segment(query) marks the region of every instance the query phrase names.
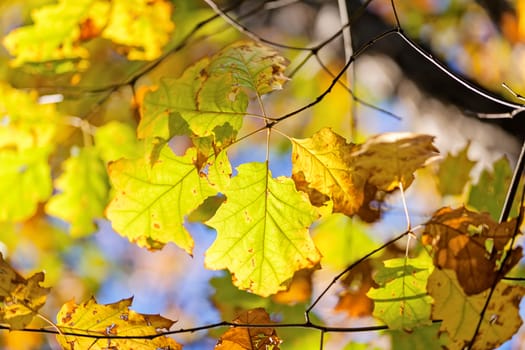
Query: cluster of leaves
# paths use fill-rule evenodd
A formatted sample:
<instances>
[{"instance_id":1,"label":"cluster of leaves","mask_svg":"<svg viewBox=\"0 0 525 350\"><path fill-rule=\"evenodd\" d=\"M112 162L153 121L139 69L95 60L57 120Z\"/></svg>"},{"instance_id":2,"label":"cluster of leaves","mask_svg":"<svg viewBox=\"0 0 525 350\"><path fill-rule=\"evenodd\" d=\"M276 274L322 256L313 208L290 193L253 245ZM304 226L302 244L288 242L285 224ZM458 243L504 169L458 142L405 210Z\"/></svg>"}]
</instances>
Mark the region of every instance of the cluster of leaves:
<instances>
[{"instance_id":1,"label":"cluster of leaves","mask_svg":"<svg viewBox=\"0 0 525 350\"><path fill-rule=\"evenodd\" d=\"M190 216L216 230L218 236L204 254L207 269L228 270L237 289L265 298L274 295L274 302L309 302L311 287L300 297L283 295L309 279L323 261L321 249L311 235L315 225L342 217L356 218L371 223L379 220L393 194L406 191L414 182L414 173L436 159L438 152L430 135L403 132L378 134L356 144L329 128L323 128L306 138L294 138L278 128L282 122L297 114L270 116L266 96L286 89L288 60L270 46L242 39L187 67L178 78L164 78L146 89L145 95L136 94L140 118L137 126L115 121L94 128L84 120L78 121L85 143L71 147L60 167L52 168L52 160L64 157L56 140L62 128L69 128L72 120L53 105L39 104L36 92L27 93L5 84L0 85L0 111L3 117L0 129L0 222L17 223L31 218L40 210L67 223L72 236L83 237L96 231L95 219L106 218L117 233L140 247L158 251L170 242L192 255L195 240L185 226ZM505 178L491 181L485 173L476 187L469 188L469 209L447 207L437 210L425 224L416 258L394 252L377 260L363 260L347 269L338 307L353 316L373 315L393 331L418 332L437 339L449 349L497 347L516 333L522 322L517 309L525 288L505 283L502 279L522 258L521 248L512 248L521 223L516 219L497 224L489 215L497 215L498 207L485 208L479 192L484 180L494 185L494 196L504 194ZM13 31L3 42L14 56L14 64L76 63L89 57L82 42L96 38L110 40L131 59L154 59L175 27L169 18L171 4L164 1L84 1L81 6L65 0L56 5L48 5L33 13L34 24ZM178 349L182 346L167 336L174 322L159 315L146 315L130 310L131 298L102 306L93 298L78 305L72 301L64 304L56 316L57 341L65 349ZM0 259L0 322L13 330L25 328L44 306L48 289L41 286L43 272L24 280L4 259ZM243 310L217 342L217 349L278 349L286 338L277 335L277 326L263 308ZM469 164L465 151L457 156L449 156L440 166L440 191L445 195L461 195L468 180L468 171L450 177L451 173ZM233 169L228 153L238 143L260 132L266 132L266 162L247 161ZM275 133L285 136L291 149L292 176L273 177L270 167L270 137ZM240 137L240 133L249 118L259 121L261 125ZM49 23L67 16L68 26L58 28ZM409 222L404 237L416 235ZM59 66L53 67L57 73L74 66ZM473 209L489 210L491 214L481 213ZM125 35L119 29L132 27ZM135 30L148 35L137 36Z\"/></svg>"}]
</instances>

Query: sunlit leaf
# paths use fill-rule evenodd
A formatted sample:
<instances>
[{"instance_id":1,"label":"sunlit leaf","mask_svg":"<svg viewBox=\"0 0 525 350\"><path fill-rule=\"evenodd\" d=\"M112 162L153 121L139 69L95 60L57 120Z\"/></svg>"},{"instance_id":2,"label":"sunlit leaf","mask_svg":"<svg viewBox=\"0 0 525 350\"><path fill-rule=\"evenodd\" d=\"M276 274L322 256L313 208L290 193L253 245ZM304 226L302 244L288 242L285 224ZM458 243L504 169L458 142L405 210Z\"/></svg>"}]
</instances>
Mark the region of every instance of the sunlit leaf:
<instances>
[{"instance_id":1,"label":"sunlit leaf","mask_svg":"<svg viewBox=\"0 0 525 350\"><path fill-rule=\"evenodd\" d=\"M36 315L41 307L45 304L47 295L50 289L41 287L40 284L44 279L44 272L38 272L26 280L15 271L3 258L0 253L0 323L6 323L13 329L22 329L27 326Z\"/></svg>"},{"instance_id":2,"label":"sunlit leaf","mask_svg":"<svg viewBox=\"0 0 525 350\"><path fill-rule=\"evenodd\" d=\"M110 178L116 193L107 209L106 214L114 229L129 240L149 249L159 249L168 242L173 242L191 254L193 246L193 240L183 225L186 216L201 204L208 197L217 194L199 173L194 164L196 154L195 149L189 149L183 157L175 156L169 147L164 147L161 152L157 161L151 167L146 160L142 158L133 160L122 159L110 164L109 169Z\"/></svg>"},{"instance_id":3,"label":"sunlit leaf","mask_svg":"<svg viewBox=\"0 0 525 350\"><path fill-rule=\"evenodd\" d=\"M113 121L97 128L94 137L95 143L95 147L99 153L101 159L106 163L123 158L133 159L138 157L143 153L141 145L138 143L135 129L129 125L117 121Z\"/></svg>"},{"instance_id":4,"label":"sunlit leaf","mask_svg":"<svg viewBox=\"0 0 525 350\"><path fill-rule=\"evenodd\" d=\"M8 149L0 150L0 221L16 221L25 219L31 217L36 211L38 203L42 202L51 196L52 190L51 173L48 161L49 150L44 148L36 148L17 151Z\"/></svg>"},{"instance_id":5,"label":"sunlit leaf","mask_svg":"<svg viewBox=\"0 0 525 350\"><path fill-rule=\"evenodd\" d=\"M85 147L80 149L73 153L69 159L64 162L64 172L55 182L56 186L61 192L50 199L46 206L46 212L50 215L60 218L70 224L70 233L74 236L81 236L92 233L97 230L93 219L103 218L104 209L107 204L108 190L109 188L106 169L100 158L95 148L89 147Z\"/></svg>"},{"instance_id":6,"label":"sunlit leaf","mask_svg":"<svg viewBox=\"0 0 525 350\"><path fill-rule=\"evenodd\" d=\"M405 189L411 184L414 178L414 171L422 167L438 153L432 144L433 136L404 133L385 133L371 138L362 145L347 144L346 139L325 127L308 139L292 139L292 176L298 189L309 194L311 202L315 205L321 205L329 199L333 200L333 211L343 213L349 216L357 214L365 221L375 221L379 215L378 210L370 207L371 202L378 200L379 191L390 192L396 189L401 183Z\"/></svg>"},{"instance_id":7,"label":"sunlit leaf","mask_svg":"<svg viewBox=\"0 0 525 350\"><path fill-rule=\"evenodd\" d=\"M437 175L439 180L439 190L442 195L460 195L470 178L470 172L476 162L470 160L467 155L469 146L468 144L456 155L448 154L446 158L439 164L439 170Z\"/></svg>"},{"instance_id":8,"label":"sunlit leaf","mask_svg":"<svg viewBox=\"0 0 525 350\"><path fill-rule=\"evenodd\" d=\"M374 300L374 316L380 319L387 324L390 329L399 329L410 331L416 327L430 324L430 317L432 298L429 297L426 290L427 280L431 270L432 266L430 259L421 258L399 258L383 261L384 267L378 271L374 278L380 288L373 288L366 294Z\"/></svg>"},{"instance_id":9,"label":"sunlit leaf","mask_svg":"<svg viewBox=\"0 0 525 350\"><path fill-rule=\"evenodd\" d=\"M58 65L57 72L75 69L85 69L88 64L89 51L83 44L83 42L99 37L108 39L119 45L130 60L153 60L162 54L161 48L168 42L170 33L174 30L174 25L171 21L171 13L172 7L169 2L161 0L152 2L145 0L116 0L111 3L101 0L84 0L78 1L62 0L57 4L46 5L34 10L31 16L34 23L14 30L5 37L3 43L13 57L13 64L17 66L28 63L52 61L57 62L65 61ZM66 60L74 60L80 63L76 66Z\"/></svg>"},{"instance_id":10,"label":"sunlit leaf","mask_svg":"<svg viewBox=\"0 0 525 350\"><path fill-rule=\"evenodd\" d=\"M259 327L251 328L235 327L230 329L220 337L215 348L217 350L264 350L268 349L279 350L279 345L281 341L275 329L270 326L274 323L270 318L267 312L261 308L258 308L242 312L233 322L241 324L251 324L262 325L267 324L271 327Z\"/></svg>"},{"instance_id":11,"label":"sunlit leaf","mask_svg":"<svg viewBox=\"0 0 525 350\"><path fill-rule=\"evenodd\" d=\"M182 346L169 337L160 336L149 339L143 338L100 339L84 337L80 335L103 336L117 336L138 337L158 334L169 329L175 322L158 315L151 315L141 314L129 309L132 302L132 298L122 300L115 303L104 305L99 304L92 298L78 305L73 301L66 302L57 314L57 326L64 332L71 332L79 335L57 335L57 339L64 350L81 350L85 349L102 350L108 349L133 350L182 349Z\"/></svg>"},{"instance_id":12,"label":"sunlit leaf","mask_svg":"<svg viewBox=\"0 0 525 350\"><path fill-rule=\"evenodd\" d=\"M37 147L47 147L53 143L60 121L60 115L53 104L38 104L37 100L37 96L35 92L28 93L15 89L4 83L0 82L0 148L5 147L13 147L19 149L25 149Z\"/></svg>"},{"instance_id":13,"label":"sunlit leaf","mask_svg":"<svg viewBox=\"0 0 525 350\"><path fill-rule=\"evenodd\" d=\"M518 263L522 255L521 247L513 249L510 254L503 269L502 274L498 274L499 262L505 254L504 249L515 233L517 223L516 219L499 224L493 221L487 213L478 213L470 211L463 207L456 209L446 207L437 211L425 226L424 239L432 242L434 265L440 268L455 270L459 283L467 295L477 294L489 288L516 264ZM493 248L492 253L487 252L486 243L489 239Z\"/></svg>"},{"instance_id":14,"label":"sunlit leaf","mask_svg":"<svg viewBox=\"0 0 525 350\"><path fill-rule=\"evenodd\" d=\"M286 178L273 179L265 163L247 163L237 167L238 175L231 179L230 186L223 191L227 199L219 209L214 217L206 223L217 230L217 238L206 253L205 262L207 267L213 269L227 268L232 273L235 286L262 296L268 296L286 288L287 282L298 269L314 267L319 261L320 255L308 233L308 228L316 217L316 213L303 194L296 191L293 182Z\"/></svg>"},{"instance_id":15,"label":"sunlit leaf","mask_svg":"<svg viewBox=\"0 0 525 350\"><path fill-rule=\"evenodd\" d=\"M129 60L152 60L158 57L162 54L162 47L169 41L171 33L175 27L171 20L172 8L171 2L162 0L151 1L145 0L113 0L111 4L109 18L105 27L103 28L102 37L112 40L116 44L123 45L123 49Z\"/></svg>"},{"instance_id":16,"label":"sunlit leaf","mask_svg":"<svg viewBox=\"0 0 525 350\"><path fill-rule=\"evenodd\" d=\"M434 269L428 280L428 291L434 300L432 311L432 318L442 320L440 331L447 332L452 342L448 348L461 350L469 343L473 336L480 318L480 315L489 293L487 290L479 294L468 296L464 293L455 276L454 271L445 269ZM522 323L519 313L519 303L525 293L525 288L521 286L510 286L500 281L496 287L488 305L480 328L474 343L470 348L474 350L494 349L507 340L518 330ZM476 274L481 277L481 272Z\"/></svg>"},{"instance_id":17,"label":"sunlit leaf","mask_svg":"<svg viewBox=\"0 0 525 350\"><path fill-rule=\"evenodd\" d=\"M507 157L503 157L494 163L492 171L485 169L481 174L477 183L471 187L468 199L467 204L481 212L488 212L494 220L498 220L505 201L506 193L512 177L512 171Z\"/></svg>"},{"instance_id":18,"label":"sunlit leaf","mask_svg":"<svg viewBox=\"0 0 525 350\"><path fill-rule=\"evenodd\" d=\"M167 140L175 135L184 135L201 137L214 136L214 142L219 148L232 142L241 128L248 105L248 98L245 92L254 92L259 96L280 88L286 79L282 73L288 62L273 50L258 43L241 41L228 46L210 58L205 58L186 69L179 79L162 79L157 90L149 93L144 98L141 121L138 130L139 137L144 138L158 137Z\"/></svg>"},{"instance_id":19,"label":"sunlit leaf","mask_svg":"<svg viewBox=\"0 0 525 350\"><path fill-rule=\"evenodd\" d=\"M447 337L439 333L440 324L433 324L431 325L418 327L409 332L402 331L398 330L389 332L392 339L392 350L420 349L431 350L438 350L449 349Z\"/></svg>"}]
</instances>

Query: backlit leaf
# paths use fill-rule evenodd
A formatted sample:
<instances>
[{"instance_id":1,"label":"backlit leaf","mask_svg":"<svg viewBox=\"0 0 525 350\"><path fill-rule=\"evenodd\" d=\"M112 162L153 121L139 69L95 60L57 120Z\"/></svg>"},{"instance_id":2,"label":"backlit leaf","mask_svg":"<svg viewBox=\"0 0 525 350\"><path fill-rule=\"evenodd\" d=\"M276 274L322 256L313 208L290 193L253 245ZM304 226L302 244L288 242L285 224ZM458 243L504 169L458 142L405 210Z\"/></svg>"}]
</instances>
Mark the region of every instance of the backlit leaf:
<instances>
[{"instance_id":1,"label":"backlit leaf","mask_svg":"<svg viewBox=\"0 0 525 350\"><path fill-rule=\"evenodd\" d=\"M128 59L133 60L152 60L158 57L162 54L162 47L167 44L170 38L170 34L176 26L171 22L172 6L171 2L162 0L151 1L145 0L113 0L111 4L109 18L106 26L103 28L102 37L110 40L119 45L123 45L123 50L127 55Z\"/></svg>"},{"instance_id":2,"label":"backlit leaf","mask_svg":"<svg viewBox=\"0 0 525 350\"><path fill-rule=\"evenodd\" d=\"M279 350L279 345L281 341L273 327L259 327L251 328L235 327L230 329L220 337L215 348L217 350L231 350L235 349L242 350L266 350L268 349ZM273 322L266 311L262 308L258 308L242 312L233 322L241 324L253 324L262 325L267 324L271 326Z\"/></svg>"},{"instance_id":3,"label":"backlit leaf","mask_svg":"<svg viewBox=\"0 0 525 350\"><path fill-rule=\"evenodd\" d=\"M447 337L439 332L440 324L433 324L425 326L421 326L414 329L409 333L404 331L393 331L389 332L392 338L392 350L420 349L431 350L438 350L449 349Z\"/></svg>"},{"instance_id":4,"label":"backlit leaf","mask_svg":"<svg viewBox=\"0 0 525 350\"><path fill-rule=\"evenodd\" d=\"M38 203L43 202L51 196L52 191L51 172L48 163L49 150L44 148L36 148L17 151L9 149L0 150L0 221L13 221L22 220L31 217L36 211Z\"/></svg>"},{"instance_id":5,"label":"backlit leaf","mask_svg":"<svg viewBox=\"0 0 525 350\"><path fill-rule=\"evenodd\" d=\"M374 310L374 302L367 294L371 288L378 288L379 286L374 280L372 276L374 271L370 260L365 260L358 265L351 269L341 282L345 288L339 295L339 299L337 304L335 307L335 311L344 312L351 317L363 317L372 315L372 311Z\"/></svg>"},{"instance_id":6,"label":"backlit leaf","mask_svg":"<svg viewBox=\"0 0 525 350\"><path fill-rule=\"evenodd\" d=\"M144 138L159 137L165 141L175 135L184 135L201 137L214 136L214 142L219 148L232 142L241 128L248 105L248 99L246 92L254 92L259 96L280 88L286 79L282 73L288 62L273 50L258 43L241 41L228 46L210 58L205 58L186 69L179 79L163 79L157 90L146 94L143 104L141 121L138 130L139 137Z\"/></svg>"},{"instance_id":7,"label":"backlit leaf","mask_svg":"<svg viewBox=\"0 0 525 350\"><path fill-rule=\"evenodd\" d=\"M223 191L227 199L214 216L206 223L217 230L217 238L206 253L205 264L209 269L220 269L227 268L232 273L235 286L262 296L268 296L286 288L295 271L315 266L320 261L320 255L308 233L308 228L316 217L315 211L303 194L296 191L294 184L291 180L284 177L273 179L265 163L247 163L237 167L238 175L231 179L230 186Z\"/></svg>"},{"instance_id":8,"label":"backlit leaf","mask_svg":"<svg viewBox=\"0 0 525 350\"><path fill-rule=\"evenodd\" d=\"M38 104L35 91L28 93L15 89L4 83L0 83L0 148L5 147L14 147L18 149L25 149L35 147L46 147L53 143L60 120L60 115L53 104Z\"/></svg>"},{"instance_id":9,"label":"backlit leaf","mask_svg":"<svg viewBox=\"0 0 525 350\"><path fill-rule=\"evenodd\" d=\"M442 195L460 195L470 178L470 172L476 162L470 160L467 155L469 146L468 144L456 155L448 154L446 158L439 164L439 170L437 175L439 179L439 190Z\"/></svg>"},{"instance_id":10,"label":"backlit leaf","mask_svg":"<svg viewBox=\"0 0 525 350\"><path fill-rule=\"evenodd\" d=\"M380 192L393 192L401 183L405 189L411 184L414 178L413 172L424 165L438 153L432 144L433 136L405 133L385 133L371 138L363 144L359 145L350 144L341 136L326 128L320 130L309 139L292 139L292 176L298 189L309 194L310 199L313 204L319 206L329 199L333 200L333 211L343 213L349 216L357 214L364 220L370 222L375 221L379 216L378 208L370 208L370 202L382 200Z\"/></svg>"},{"instance_id":11,"label":"backlit leaf","mask_svg":"<svg viewBox=\"0 0 525 350\"><path fill-rule=\"evenodd\" d=\"M35 274L26 280L15 271L8 263L4 261L0 253L0 324L7 323L13 329L22 329L28 325L41 307L45 304L47 295L50 289L41 287L40 284L44 279L44 273L40 272Z\"/></svg>"},{"instance_id":12,"label":"backlit leaf","mask_svg":"<svg viewBox=\"0 0 525 350\"><path fill-rule=\"evenodd\" d=\"M493 164L493 169L492 171L485 169L481 174L477 183L471 187L467 203L469 206L474 208L481 212L488 212L494 220L498 220L505 201L506 193L512 177L512 171L507 157L503 157ZM517 216L517 210L515 212Z\"/></svg>"},{"instance_id":13,"label":"backlit leaf","mask_svg":"<svg viewBox=\"0 0 525 350\"><path fill-rule=\"evenodd\" d=\"M373 288L366 294L374 300L374 316L380 319L387 324L390 329L401 329L406 331L410 331L416 327L430 324L430 316L432 299L428 295L426 290L427 280L431 270L432 266L430 259L421 258L398 258L384 261L384 267L378 271L374 278L380 288Z\"/></svg>"},{"instance_id":14,"label":"backlit leaf","mask_svg":"<svg viewBox=\"0 0 525 350\"><path fill-rule=\"evenodd\" d=\"M64 162L64 171L60 177L56 180L56 186L61 192L50 199L46 206L46 212L50 215L60 218L70 224L70 233L77 237L92 233L96 230L96 225L92 220L103 217L104 209L107 204L108 190L109 188L106 169L100 158L95 148L90 147L86 147L74 152L69 159Z\"/></svg>"},{"instance_id":15,"label":"backlit leaf","mask_svg":"<svg viewBox=\"0 0 525 350\"><path fill-rule=\"evenodd\" d=\"M445 269L434 269L428 280L428 291L434 300L432 311L432 318L442 320L440 331L447 332L452 342L448 348L461 350L468 344L473 336L482 310L488 295L488 291L469 296L465 295L455 276L454 271ZM521 286L512 286L499 282L491 298L476 339L471 349L475 350L494 349L513 336L521 326L522 322L519 312L519 303L525 292L525 288ZM481 272L475 274L481 277Z\"/></svg>"},{"instance_id":16,"label":"backlit leaf","mask_svg":"<svg viewBox=\"0 0 525 350\"><path fill-rule=\"evenodd\" d=\"M122 300L115 303L104 305L99 304L92 298L78 305L73 300L64 304L57 315L57 326L64 332L72 332L81 335L116 336L142 337L141 336L155 335L170 328L174 322L159 315L151 315L141 314L129 309L132 302L132 298ZM86 337L70 335L57 335L57 339L64 350L81 350L85 349L102 350L110 349L133 350L182 349L182 346L166 336L159 336L152 339L129 338L113 339L97 339Z\"/></svg>"},{"instance_id":17,"label":"backlit leaf","mask_svg":"<svg viewBox=\"0 0 525 350\"><path fill-rule=\"evenodd\" d=\"M124 159L119 160L109 165L109 175L116 193L106 210L106 214L114 229L129 240L149 249L159 249L168 242L173 242L191 254L193 246L193 240L183 225L186 216L196 208L208 197L217 194L199 173L194 164L196 157L196 149L190 148L183 157L175 156L169 147L163 147L157 161L151 167L144 158L132 160Z\"/></svg>"},{"instance_id":18,"label":"backlit leaf","mask_svg":"<svg viewBox=\"0 0 525 350\"><path fill-rule=\"evenodd\" d=\"M99 37L106 38L121 46L122 50L130 60L153 60L162 54L161 48L168 42L170 33L174 30L174 25L171 21L171 5L168 1L126 0L115 0L111 2L103 0L84 0L78 1L62 0L57 4L50 4L34 10L31 15L34 23L14 30L5 37L3 43L10 53L14 57L13 64L17 66L28 63L52 61L59 62L63 60L75 60L81 63L76 67L70 62L63 62L56 71L67 71L75 68L86 69L88 62L89 52L82 42Z\"/></svg>"},{"instance_id":19,"label":"backlit leaf","mask_svg":"<svg viewBox=\"0 0 525 350\"><path fill-rule=\"evenodd\" d=\"M97 128L94 136L95 146L102 160L106 163L123 158L133 159L138 157L143 153L141 145L138 143L135 129L129 125L117 121L113 121Z\"/></svg>"},{"instance_id":20,"label":"backlit leaf","mask_svg":"<svg viewBox=\"0 0 525 350\"><path fill-rule=\"evenodd\" d=\"M515 233L517 223L516 219L499 224L493 221L487 213L478 213L470 211L463 207L456 209L446 207L437 211L425 225L424 240L432 241L434 265L440 268L450 269L455 271L458 280L466 295L477 294L489 288L502 276L518 263L522 255L521 247L512 250L501 275L498 275L499 262L503 256L505 247ZM491 240L492 252L487 252L487 240Z\"/></svg>"}]
</instances>

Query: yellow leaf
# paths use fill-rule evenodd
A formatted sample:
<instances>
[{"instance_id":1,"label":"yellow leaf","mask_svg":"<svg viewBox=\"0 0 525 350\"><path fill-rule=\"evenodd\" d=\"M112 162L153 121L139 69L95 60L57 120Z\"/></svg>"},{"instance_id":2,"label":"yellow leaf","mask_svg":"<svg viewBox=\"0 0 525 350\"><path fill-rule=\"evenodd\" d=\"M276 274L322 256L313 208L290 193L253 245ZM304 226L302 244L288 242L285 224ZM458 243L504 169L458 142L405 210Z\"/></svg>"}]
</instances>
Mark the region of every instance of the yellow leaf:
<instances>
[{"instance_id":1,"label":"yellow leaf","mask_svg":"<svg viewBox=\"0 0 525 350\"><path fill-rule=\"evenodd\" d=\"M26 280L15 271L8 263L4 261L0 253L0 323L8 323L12 329L21 329L29 324L38 311L45 303L47 295L50 289L41 287L40 284L44 279L44 273L40 272L35 274Z\"/></svg>"},{"instance_id":2,"label":"yellow leaf","mask_svg":"<svg viewBox=\"0 0 525 350\"><path fill-rule=\"evenodd\" d=\"M440 331L449 333L452 343L447 349L462 350L472 338L480 318L480 314L488 296L488 291L469 296L465 295L453 271L449 270L434 269L428 280L427 290L434 300L434 304L432 308L432 319L438 319L442 320ZM510 286L500 281L492 295L474 343L470 349L475 350L494 349L513 336L521 326L522 322L519 312L519 304L522 297L525 293L525 288L521 286ZM476 273L477 277L482 274Z\"/></svg>"},{"instance_id":3,"label":"yellow leaf","mask_svg":"<svg viewBox=\"0 0 525 350\"><path fill-rule=\"evenodd\" d=\"M221 336L214 350L231 350L235 349L242 350L266 350L268 349L279 350L279 345L281 342L274 328L270 327L260 327L252 328L234 327ZM273 322L266 311L262 308L258 308L242 312L233 322L241 324L253 324L262 325L266 324L271 325Z\"/></svg>"},{"instance_id":4,"label":"yellow leaf","mask_svg":"<svg viewBox=\"0 0 525 350\"><path fill-rule=\"evenodd\" d=\"M159 315L149 315L141 314L129 309L132 302L132 298L122 300L115 303L104 305L99 304L92 298L78 306L74 301L68 302L62 306L57 316L57 326L64 332L74 333L79 335L57 335L57 340L64 349L71 350L81 350L85 349L96 350L110 349L131 350L182 349L182 346L169 337L163 336L154 336L170 328L174 322ZM124 337L116 339L106 338L111 336ZM107 337L103 339L97 339L96 336ZM93 337L85 337L89 334ZM150 339L144 336L151 336Z\"/></svg>"}]
</instances>

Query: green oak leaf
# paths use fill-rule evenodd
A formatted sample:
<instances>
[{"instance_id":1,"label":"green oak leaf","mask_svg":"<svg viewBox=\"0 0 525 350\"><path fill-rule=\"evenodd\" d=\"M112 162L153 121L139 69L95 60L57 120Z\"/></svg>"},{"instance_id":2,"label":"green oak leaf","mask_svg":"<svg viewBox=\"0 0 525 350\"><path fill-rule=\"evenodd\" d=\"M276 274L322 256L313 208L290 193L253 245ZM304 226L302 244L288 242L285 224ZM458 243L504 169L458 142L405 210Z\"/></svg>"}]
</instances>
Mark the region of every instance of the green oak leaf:
<instances>
[{"instance_id":1,"label":"green oak leaf","mask_svg":"<svg viewBox=\"0 0 525 350\"><path fill-rule=\"evenodd\" d=\"M159 249L169 242L173 242L190 254L193 248L193 240L184 227L185 216L192 212L196 208L208 197L217 193L199 173L194 164L196 157L196 149L189 148L184 156L176 156L169 147L163 147L157 159L151 166L146 159L142 158L132 160L122 159L109 164L110 179L116 193L106 210L106 214L116 232L141 246L151 249Z\"/></svg>"},{"instance_id":2,"label":"green oak leaf","mask_svg":"<svg viewBox=\"0 0 525 350\"><path fill-rule=\"evenodd\" d=\"M43 202L51 196L52 190L51 171L48 163L49 147L45 148L36 148L17 151L10 149L4 149L0 150L0 221L20 221L29 218L36 212L38 203Z\"/></svg>"},{"instance_id":3,"label":"green oak leaf","mask_svg":"<svg viewBox=\"0 0 525 350\"><path fill-rule=\"evenodd\" d=\"M93 220L97 218L102 218L107 201L109 185L105 166L99 157L96 148L88 147L74 151L70 158L64 162L64 171L60 177L55 182L57 188L62 192L52 197L46 206L46 212L50 215L57 217L69 223L72 236L78 237L93 233L97 228Z\"/></svg>"},{"instance_id":4,"label":"green oak leaf","mask_svg":"<svg viewBox=\"0 0 525 350\"><path fill-rule=\"evenodd\" d=\"M286 288L286 285L298 269L314 267L321 257L308 233L308 227L318 216L305 195L297 191L292 180L282 177L273 179L266 163L253 163L243 164L237 168L238 175L231 179L230 185L223 192L227 199L207 224L217 230L217 238L205 254L205 265L211 269L228 269L232 273L235 286L262 296L268 296Z\"/></svg>"},{"instance_id":5,"label":"green oak leaf","mask_svg":"<svg viewBox=\"0 0 525 350\"><path fill-rule=\"evenodd\" d=\"M438 186L439 190L442 195L460 195L470 178L470 172L476 162L470 160L467 155L469 146L469 142L457 155L448 154L446 158L439 165L438 177L439 181Z\"/></svg>"},{"instance_id":6,"label":"green oak leaf","mask_svg":"<svg viewBox=\"0 0 525 350\"><path fill-rule=\"evenodd\" d=\"M380 319L387 324L390 329L401 329L406 331L410 331L419 326L423 325L427 325L431 323L430 318L432 298L428 295L426 290L427 280L432 268L432 261L429 257L425 258L421 257L419 258L397 258L384 261L384 267L378 271L374 278L380 287L371 289L367 294L370 298L374 300L374 316Z\"/></svg>"}]
</instances>

